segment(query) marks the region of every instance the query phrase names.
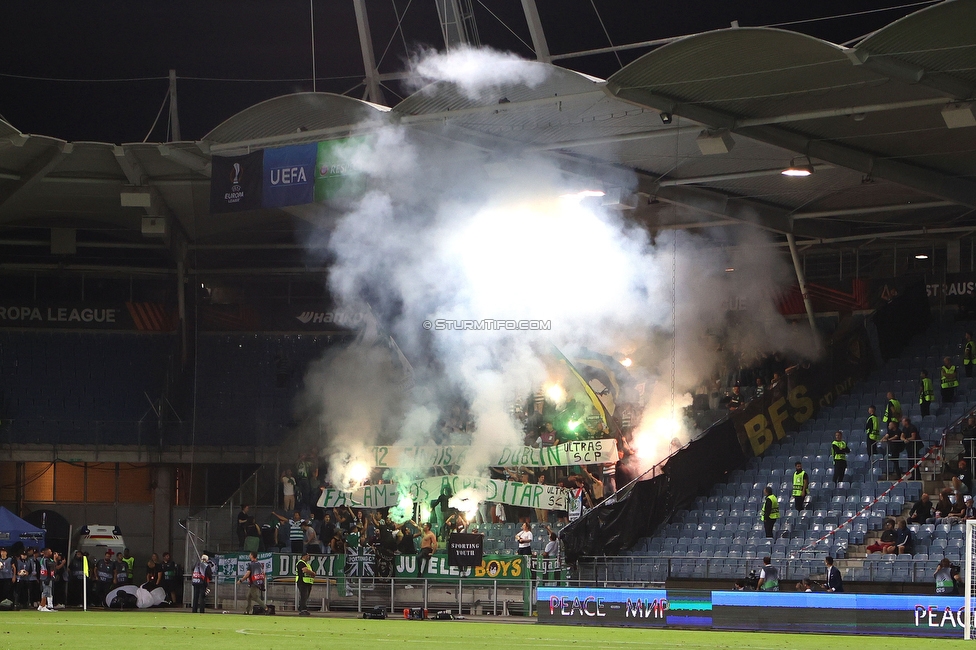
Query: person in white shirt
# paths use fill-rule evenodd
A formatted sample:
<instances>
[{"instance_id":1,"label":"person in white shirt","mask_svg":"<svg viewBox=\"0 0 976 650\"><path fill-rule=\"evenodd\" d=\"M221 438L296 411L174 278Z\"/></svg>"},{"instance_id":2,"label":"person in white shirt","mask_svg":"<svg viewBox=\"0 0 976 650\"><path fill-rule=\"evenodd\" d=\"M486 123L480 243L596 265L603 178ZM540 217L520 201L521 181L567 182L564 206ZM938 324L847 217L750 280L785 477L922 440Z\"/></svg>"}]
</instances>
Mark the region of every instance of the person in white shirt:
<instances>
[{"instance_id":1,"label":"person in white shirt","mask_svg":"<svg viewBox=\"0 0 976 650\"><path fill-rule=\"evenodd\" d=\"M543 558L555 561L558 557L558 542L556 533L549 528L549 540L546 545L543 552Z\"/></svg>"},{"instance_id":2,"label":"person in white shirt","mask_svg":"<svg viewBox=\"0 0 976 650\"><path fill-rule=\"evenodd\" d=\"M531 555L531 544L533 540L530 524L524 522L522 528L515 536L515 539L518 544L518 554L523 555Z\"/></svg>"},{"instance_id":3,"label":"person in white shirt","mask_svg":"<svg viewBox=\"0 0 976 650\"><path fill-rule=\"evenodd\" d=\"M283 494L283 507L285 511L293 511L295 508L295 491L296 483L294 478L293 478L291 469L286 469L283 473L281 479Z\"/></svg>"}]
</instances>

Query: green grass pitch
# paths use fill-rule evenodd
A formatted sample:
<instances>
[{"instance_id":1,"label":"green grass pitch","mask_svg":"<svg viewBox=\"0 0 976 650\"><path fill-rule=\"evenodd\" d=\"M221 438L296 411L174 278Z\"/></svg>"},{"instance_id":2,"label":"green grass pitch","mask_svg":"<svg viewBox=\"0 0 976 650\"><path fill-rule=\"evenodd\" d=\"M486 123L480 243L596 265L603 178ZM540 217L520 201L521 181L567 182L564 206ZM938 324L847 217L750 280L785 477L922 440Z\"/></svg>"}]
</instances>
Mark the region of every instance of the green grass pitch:
<instances>
[{"instance_id":1,"label":"green grass pitch","mask_svg":"<svg viewBox=\"0 0 976 650\"><path fill-rule=\"evenodd\" d=\"M504 650L538 648L571 648L635 650L675 648L766 650L819 650L823 648L861 650L866 646L883 647L910 645L913 650L962 647L963 640L847 637L837 636L584 627L472 621L406 621L398 618L376 621L337 616L298 617L293 615L263 616L211 613L203 615L169 611L91 612L72 611L51 613L24 611L0 613L0 648L143 648L227 650L245 648L327 648L331 650L362 650L366 648Z\"/></svg>"}]
</instances>

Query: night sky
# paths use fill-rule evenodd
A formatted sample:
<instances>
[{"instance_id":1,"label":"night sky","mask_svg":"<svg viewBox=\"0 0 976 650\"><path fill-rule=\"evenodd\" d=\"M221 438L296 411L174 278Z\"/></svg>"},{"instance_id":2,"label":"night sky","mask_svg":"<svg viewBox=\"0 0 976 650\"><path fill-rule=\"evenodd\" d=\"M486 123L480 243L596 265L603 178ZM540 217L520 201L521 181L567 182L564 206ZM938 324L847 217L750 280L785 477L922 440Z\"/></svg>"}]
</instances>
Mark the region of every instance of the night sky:
<instances>
[{"instance_id":1,"label":"night sky","mask_svg":"<svg viewBox=\"0 0 976 650\"><path fill-rule=\"evenodd\" d=\"M53 136L71 141L131 142L144 140L168 89L168 69L177 70L180 119L183 139L198 139L234 113L270 97L311 89L310 0L158 0L152 3L127 0L4 0L2 7L3 36L0 40L0 115L22 132ZM862 36L929 4L876 0L822 0L816 3L712 0L537 0L552 54L605 47L610 44L593 7L595 3L612 43L618 45L727 27L733 19L743 26L766 26L860 12L868 13L783 26L838 43ZM382 72L401 71L407 56L423 47L443 48L434 0L367 0L375 52ZM352 0L311 0L314 13L317 90L340 93L349 91L362 80L363 70ZM529 35L519 0L473 0L481 43L532 58ZM559 61L560 65L605 78L621 67L614 54ZM166 140L165 112L148 140ZM383 89L391 105L406 91L393 84ZM623 65L647 50L620 52ZM394 32L399 16L402 20L403 35ZM362 98L362 86L348 94Z\"/></svg>"}]
</instances>

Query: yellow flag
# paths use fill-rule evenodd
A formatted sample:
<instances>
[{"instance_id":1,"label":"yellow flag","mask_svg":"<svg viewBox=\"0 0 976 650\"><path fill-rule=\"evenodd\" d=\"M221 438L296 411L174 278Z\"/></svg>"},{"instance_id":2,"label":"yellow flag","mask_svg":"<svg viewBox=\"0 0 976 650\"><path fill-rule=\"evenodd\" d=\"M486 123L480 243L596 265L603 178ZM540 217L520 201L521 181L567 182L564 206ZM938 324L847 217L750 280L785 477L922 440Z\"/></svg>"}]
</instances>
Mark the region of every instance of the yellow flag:
<instances>
[{"instance_id":1,"label":"yellow flag","mask_svg":"<svg viewBox=\"0 0 976 650\"><path fill-rule=\"evenodd\" d=\"M589 384L582 376L569 360L554 345L550 345L557 359L563 363L580 385L589 399L604 425L609 429L612 425L611 418L605 406Z\"/></svg>"},{"instance_id":2,"label":"yellow flag","mask_svg":"<svg viewBox=\"0 0 976 650\"><path fill-rule=\"evenodd\" d=\"M87 577L89 576L89 572L88 557L85 555L83 555L83 571L85 576Z\"/></svg>"}]
</instances>

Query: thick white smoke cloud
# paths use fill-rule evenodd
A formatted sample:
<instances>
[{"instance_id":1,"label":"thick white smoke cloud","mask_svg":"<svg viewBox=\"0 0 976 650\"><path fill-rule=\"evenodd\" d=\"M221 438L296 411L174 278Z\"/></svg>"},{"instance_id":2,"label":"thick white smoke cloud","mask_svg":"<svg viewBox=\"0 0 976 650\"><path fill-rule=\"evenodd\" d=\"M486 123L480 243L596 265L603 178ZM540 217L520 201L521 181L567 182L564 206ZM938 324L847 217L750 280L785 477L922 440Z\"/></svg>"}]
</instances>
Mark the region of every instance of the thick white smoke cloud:
<instances>
[{"instance_id":1,"label":"thick white smoke cloud","mask_svg":"<svg viewBox=\"0 0 976 650\"><path fill-rule=\"evenodd\" d=\"M482 99L499 87L521 84L533 89L544 82L547 76L547 69L544 65L530 63L512 54L481 48L462 46L447 53L425 51L411 61L415 87L431 81L440 81L452 83L463 95L472 100Z\"/></svg>"},{"instance_id":2,"label":"thick white smoke cloud","mask_svg":"<svg viewBox=\"0 0 976 650\"><path fill-rule=\"evenodd\" d=\"M710 341L732 336L748 351L790 351L815 356L816 342L788 327L775 309L773 298L789 283L788 268L773 248L750 246L728 256L718 242L681 233L663 233L653 243L646 231L625 221L618 212L602 209L598 200L567 196L600 181L569 176L543 156L495 152L489 162L481 151L403 127L380 125L366 143L347 150L348 166L367 173L369 191L341 217L327 238L333 258L329 287L340 307L369 302L383 331L392 334L414 366L414 386L405 395L399 391L401 369L378 359L389 350L364 343L318 365L308 378L307 405L322 418L335 483L349 479L348 460L379 440L416 444L462 441L430 436L438 421L448 417L446 395L463 396L476 426L464 473L481 472L493 448L522 443L523 433L511 414L516 395L524 396L547 381L551 344L567 350L583 346L609 353L626 349L649 384L643 462L651 464L688 438L672 409L686 405L689 392L714 373L721 360ZM451 82L472 99L509 83L539 84L541 66L496 53L468 49L447 55L437 53L415 64L424 77ZM438 329L436 322L537 319L552 326L544 331ZM732 297L750 308L730 332L724 308ZM757 244L764 238L757 230L742 227L738 244ZM673 392L671 384L671 345L675 343Z\"/></svg>"}]
</instances>

